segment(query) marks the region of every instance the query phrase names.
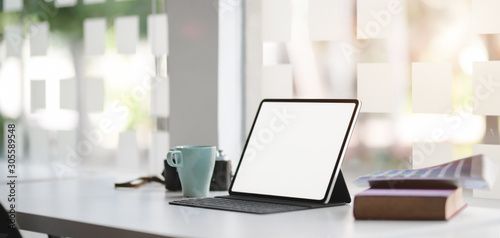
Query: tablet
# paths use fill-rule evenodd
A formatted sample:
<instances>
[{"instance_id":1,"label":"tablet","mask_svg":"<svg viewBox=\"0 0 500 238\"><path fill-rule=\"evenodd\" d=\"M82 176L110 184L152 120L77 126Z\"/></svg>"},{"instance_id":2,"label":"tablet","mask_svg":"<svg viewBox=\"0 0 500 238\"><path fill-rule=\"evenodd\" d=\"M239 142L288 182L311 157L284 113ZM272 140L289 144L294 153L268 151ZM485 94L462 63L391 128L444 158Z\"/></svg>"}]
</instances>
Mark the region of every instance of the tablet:
<instances>
[{"instance_id":1,"label":"tablet","mask_svg":"<svg viewBox=\"0 0 500 238\"><path fill-rule=\"evenodd\" d=\"M245 145L234 177L229 191L230 195L244 195L275 198L281 198L322 203L328 203L344 157L360 108L360 101L355 99L264 99L260 105Z\"/></svg>"}]
</instances>

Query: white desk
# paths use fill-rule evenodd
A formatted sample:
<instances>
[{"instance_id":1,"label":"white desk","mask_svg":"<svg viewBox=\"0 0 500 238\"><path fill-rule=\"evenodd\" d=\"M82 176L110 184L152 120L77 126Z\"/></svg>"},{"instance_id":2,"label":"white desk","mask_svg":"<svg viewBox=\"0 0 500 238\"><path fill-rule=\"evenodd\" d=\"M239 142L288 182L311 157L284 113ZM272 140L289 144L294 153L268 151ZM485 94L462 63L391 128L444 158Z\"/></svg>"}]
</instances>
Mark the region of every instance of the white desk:
<instances>
[{"instance_id":1,"label":"white desk","mask_svg":"<svg viewBox=\"0 0 500 238\"><path fill-rule=\"evenodd\" d=\"M248 237L401 237L500 237L500 209L470 206L451 221L354 221L351 205L268 215L258 215L169 205L168 201L182 198L180 193L166 192L162 186L149 185L138 189L114 189L112 179L45 181L19 184L17 219L22 229L62 236L81 237ZM5 204L6 197L2 191L0 200Z\"/></svg>"}]
</instances>

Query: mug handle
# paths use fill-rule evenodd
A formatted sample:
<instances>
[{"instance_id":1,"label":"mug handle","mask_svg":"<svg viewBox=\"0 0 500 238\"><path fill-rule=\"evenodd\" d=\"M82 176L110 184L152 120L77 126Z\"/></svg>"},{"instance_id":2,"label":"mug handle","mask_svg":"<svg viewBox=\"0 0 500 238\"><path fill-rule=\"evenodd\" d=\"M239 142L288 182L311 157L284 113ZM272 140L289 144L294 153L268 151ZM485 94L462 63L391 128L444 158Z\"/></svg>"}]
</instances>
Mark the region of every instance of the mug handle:
<instances>
[{"instance_id":1,"label":"mug handle","mask_svg":"<svg viewBox=\"0 0 500 238\"><path fill-rule=\"evenodd\" d=\"M173 167L183 167L183 165L182 152L180 151L173 150L168 152L167 157L166 159L168 164ZM176 164L173 160L174 155L177 155L176 158L177 163Z\"/></svg>"}]
</instances>

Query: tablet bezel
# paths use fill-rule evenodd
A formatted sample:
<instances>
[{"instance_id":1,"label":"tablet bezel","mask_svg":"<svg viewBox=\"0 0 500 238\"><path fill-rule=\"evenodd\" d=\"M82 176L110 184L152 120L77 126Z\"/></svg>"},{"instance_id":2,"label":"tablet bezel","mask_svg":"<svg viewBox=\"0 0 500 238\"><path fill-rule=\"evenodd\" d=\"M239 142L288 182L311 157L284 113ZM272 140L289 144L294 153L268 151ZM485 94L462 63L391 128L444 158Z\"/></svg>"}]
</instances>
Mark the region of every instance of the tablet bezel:
<instances>
[{"instance_id":1,"label":"tablet bezel","mask_svg":"<svg viewBox=\"0 0 500 238\"><path fill-rule=\"evenodd\" d=\"M261 101L245 143L237 168L229 189L229 194L234 195L258 197L266 198L283 199L293 201L320 203L328 204L332 198L333 189L336 181L339 175L340 168L346 152L349 142L351 136L358 117L361 105L360 101L356 99L265 99ZM349 124L345 133L340 152L337 158L334 169L332 174L325 194L322 199L317 200L292 197L287 197L271 195L258 194L241 192L237 192L232 190L234 182L236 181L239 169L251 137L258 117L262 107L265 102L302 103L345 103L354 104L355 106L351 116Z\"/></svg>"}]
</instances>

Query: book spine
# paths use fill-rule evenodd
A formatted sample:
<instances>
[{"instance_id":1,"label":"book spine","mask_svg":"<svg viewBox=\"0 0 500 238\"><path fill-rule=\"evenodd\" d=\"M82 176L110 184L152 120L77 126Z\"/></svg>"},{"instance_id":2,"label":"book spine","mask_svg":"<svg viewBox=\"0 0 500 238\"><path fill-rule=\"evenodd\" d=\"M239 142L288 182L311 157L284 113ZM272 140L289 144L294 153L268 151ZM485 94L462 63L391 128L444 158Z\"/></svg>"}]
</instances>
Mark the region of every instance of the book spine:
<instances>
[{"instance_id":1,"label":"book spine","mask_svg":"<svg viewBox=\"0 0 500 238\"><path fill-rule=\"evenodd\" d=\"M360 220L446 220L445 208L446 198L436 197L401 197L379 196L357 196L354 200L354 218Z\"/></svg>"}]
</instances>

